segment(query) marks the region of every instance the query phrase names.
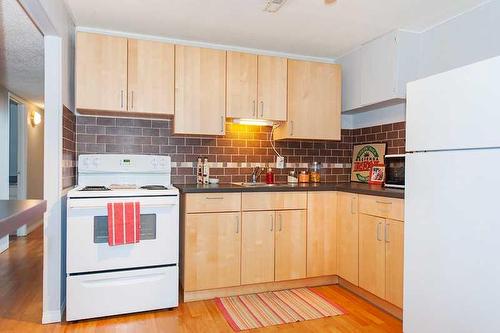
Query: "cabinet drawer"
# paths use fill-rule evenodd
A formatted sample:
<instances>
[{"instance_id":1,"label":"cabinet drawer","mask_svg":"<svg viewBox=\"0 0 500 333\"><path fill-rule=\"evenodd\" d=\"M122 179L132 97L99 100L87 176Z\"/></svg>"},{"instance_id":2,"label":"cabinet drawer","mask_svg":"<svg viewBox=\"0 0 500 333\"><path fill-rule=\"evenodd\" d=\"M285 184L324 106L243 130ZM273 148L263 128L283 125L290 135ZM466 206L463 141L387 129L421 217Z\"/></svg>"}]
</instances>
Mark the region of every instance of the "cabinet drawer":
<instances>
[{"instance_id":1,"label":"cabinet drawer","mask_svg":"<svg viewBox=\"0 0 500 333\"><path fill-rule=\"evenodd\" d=\"M199 193L195 194L187 194L185 200L185 212L188 213L215 212L221 212L240 211L241 207L241 193Z\"/></svg>"},{"instance_id":2,"label":"cabinet drawer","mask_svg":"<svg viewBox=\"0 0 500 333\"><path fill-rule=\"evenodd\" d=\"M297 210L306 209L307 203L307 192L254 192L250 193L242 193L242 210L246 211L259 210L276 210L295 209Z\"/></svg>"},{"instance_id":3,"label":"cabinet drawer","mask_svg":"<svg viewBox=\"0 0 500 333\"><path fill-rule=\"evenodd\" d=\"M360 195L359 198L359 212L370 215L397 220L404 221L404 200L400 199L390 198L374 196Z\"/></svg>"}]
</instances>

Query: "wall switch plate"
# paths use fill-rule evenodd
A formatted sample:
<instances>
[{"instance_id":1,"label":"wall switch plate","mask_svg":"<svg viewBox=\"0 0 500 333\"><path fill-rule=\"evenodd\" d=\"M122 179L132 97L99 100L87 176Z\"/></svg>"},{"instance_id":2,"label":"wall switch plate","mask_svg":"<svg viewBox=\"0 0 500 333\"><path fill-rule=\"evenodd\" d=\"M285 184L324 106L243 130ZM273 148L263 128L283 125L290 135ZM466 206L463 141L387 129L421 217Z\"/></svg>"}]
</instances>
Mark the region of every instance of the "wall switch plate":
<instances>
[{"instance_id":1,"label":"wall switch plate","mask_svg":"<svg viewBox=\"0 0 500 333\"><path fill-rule=\"evenodd\" d=\"M276 159L276 168L280 169L284 169L285 167L285 158L282 156L277 156Z\"/></svg>"}]
</instances>

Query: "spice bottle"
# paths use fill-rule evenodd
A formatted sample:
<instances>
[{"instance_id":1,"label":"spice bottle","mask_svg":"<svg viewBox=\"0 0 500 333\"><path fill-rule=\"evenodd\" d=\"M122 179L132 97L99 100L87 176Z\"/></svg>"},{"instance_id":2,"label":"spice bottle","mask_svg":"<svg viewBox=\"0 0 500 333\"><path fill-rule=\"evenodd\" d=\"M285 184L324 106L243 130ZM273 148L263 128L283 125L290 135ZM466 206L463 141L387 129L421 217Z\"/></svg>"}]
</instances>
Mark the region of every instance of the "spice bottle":
<instances>
[{"instance_id":1,"label":"spice bottle","mask_svg":"<svg viewBox=\"0 0 500 333\"><path fill-rule=\"evenodd\" d=\"M298 183L309 183L309 175L306 170L304 170L300 172L298 181L300 182Z\"/></svg>"},{"instance_id":2,"label":"spice bottle","mask_svg":"<svg viewBox=\"0 0 500 333\"><path fill-rule=\"evenodd\" d=\"M320 173L320 164L317 162L313 162L312 166L310 168L310 181L313 183L320 183L321 178Z\"/></svg>"},{"instance_id":3,"label":"spice bottle","mask_svg":"<svg viewBox=\"0 0 500 333\"><path fill-rule=\"evenodd\" d=\"M198 157L197 160L197 184L203 184L203 162L201 157Z\"/></svg>"},{"instance_id":4,"label":"spice bottle","mask_svg":"<svg viewBox=\"0 0 500 333\"><path fill-rule=\"evenodd\" d=\"M206 156L203 161L203 184L209 184L209 168L208 159Z\"/></svg>"}]
</instances>

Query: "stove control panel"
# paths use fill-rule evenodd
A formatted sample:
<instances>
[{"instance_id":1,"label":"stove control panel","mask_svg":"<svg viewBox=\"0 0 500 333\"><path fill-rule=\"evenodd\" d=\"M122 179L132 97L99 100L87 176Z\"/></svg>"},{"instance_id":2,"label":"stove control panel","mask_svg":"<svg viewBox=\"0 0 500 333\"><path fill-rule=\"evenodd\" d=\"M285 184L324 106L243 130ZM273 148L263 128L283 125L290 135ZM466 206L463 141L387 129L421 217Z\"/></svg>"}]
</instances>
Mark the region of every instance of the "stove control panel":
<instances>
[{"instance_id":1,"label":"stove control panel","mask_svg":"<svg viewBox=\"0 0 500 333\"><path fill-rule=\"evenodd\" d=\"M79 156L78 163L78 169L79 173L110 173L123 172L144 173L155 172L170 173L171 169L171 161L169 156L147 155L136 155L114 154L83 154Z\"/></svg>"}]
</instances>

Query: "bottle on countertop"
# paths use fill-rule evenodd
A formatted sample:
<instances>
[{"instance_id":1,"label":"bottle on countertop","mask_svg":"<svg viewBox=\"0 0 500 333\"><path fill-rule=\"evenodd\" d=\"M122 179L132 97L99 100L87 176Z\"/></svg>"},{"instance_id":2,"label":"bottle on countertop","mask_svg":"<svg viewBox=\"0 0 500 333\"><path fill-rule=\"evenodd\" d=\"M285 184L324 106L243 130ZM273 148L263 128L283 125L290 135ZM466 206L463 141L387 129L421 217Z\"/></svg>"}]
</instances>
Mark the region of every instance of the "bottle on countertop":
<instances>
[{"instance_id":1,"label":"bottle on countertop","mask_svg":"<svg viewBox=\"0 0 500 333\"><path fill-rule=\"evenodd\" d=\"M197 184L203 184L203 161L201 157L198 157L197 160Z\"/></svg>"},{"instance_id":2,"label":"bottle on countertop","mask_svg":"<svg viewBox=\"0 0 500 333\"><path fill-rule=\"evenodd\" d=\"M208 159L206 156L203 160L203 184L209 184L209 173L210 175L209 168Z\"/></svg>"},{"instance_id":3,"label":"bottle on countertop","mask_svg":"<svg viewBox=\"0 0 500 333\"><path fill-rule=\"evenodd\" d=\"M290 184L297 184L298 182L298 178L296 173L293 169L289 174L287 178L287 182Z\"/></svg>"},{"instance_id":4,"label":"bottle on countertop","mask_svg":"<svg viewBox=\"0 0 500 333\"><path fill-rule=\"evenodd\" d=\"M311 166L310 169L310 181L313 183L320 183L321 179L320 173L320 169L321 167L319 163L315 161Z\"/></svg>"},{"instance_id":5,"label":"bottle on countertop","mask_svg":"<svg viewBox=\"0 0 500 333\"><path fill-rule=\"evenodd\" d=\"M272 170L272 168L268 168L266 175L266 184L274 184L274 174Z\"/></svg>"}]
</instances>

